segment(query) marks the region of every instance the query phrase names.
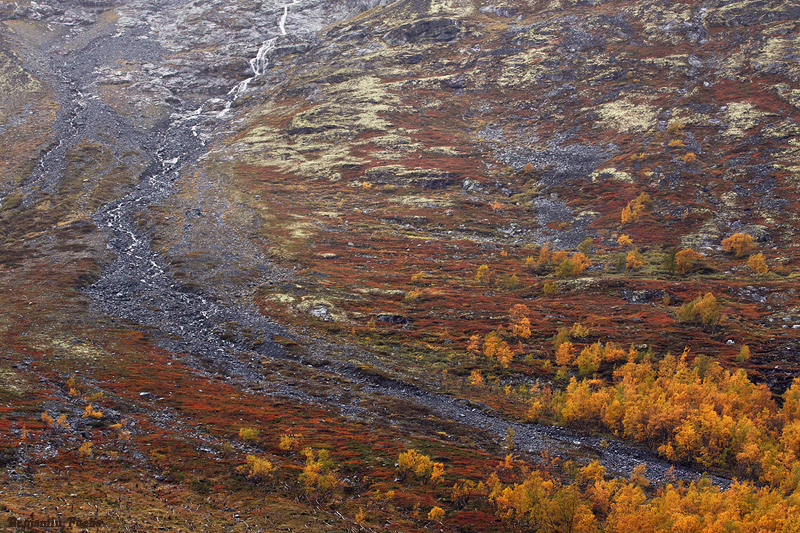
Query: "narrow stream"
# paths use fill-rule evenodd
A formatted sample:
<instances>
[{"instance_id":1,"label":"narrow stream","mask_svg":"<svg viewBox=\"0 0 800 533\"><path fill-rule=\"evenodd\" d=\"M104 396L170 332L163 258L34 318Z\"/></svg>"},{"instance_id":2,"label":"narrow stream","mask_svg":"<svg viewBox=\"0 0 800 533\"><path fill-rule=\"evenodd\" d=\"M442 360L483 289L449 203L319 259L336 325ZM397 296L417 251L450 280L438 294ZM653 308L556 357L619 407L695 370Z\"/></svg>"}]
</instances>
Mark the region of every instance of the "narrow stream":
<instances>
[{"instance_id":1,"label":"narrow stream","mask_svg":"<svg viewBox=\"0 0 800 533\"><path fill-rule=\"evenodd\" d=\"M249 61L250 66L253 76L247 78L239 83L230 90L228 94L230 98L225 107L219 114L220 119L230 111L232 105L241 95L245 93L251 81L256 78L264 74L269 64L269 55L275 48L279 39L287 35L286 27L286 23L289 13L289 8L300 4L300 0L294 0L290 3L283 5L283 12L278 21L278 27L280 35L269 39L262 44L258 51L257 55Z\"/></svg>"}]
</instances>

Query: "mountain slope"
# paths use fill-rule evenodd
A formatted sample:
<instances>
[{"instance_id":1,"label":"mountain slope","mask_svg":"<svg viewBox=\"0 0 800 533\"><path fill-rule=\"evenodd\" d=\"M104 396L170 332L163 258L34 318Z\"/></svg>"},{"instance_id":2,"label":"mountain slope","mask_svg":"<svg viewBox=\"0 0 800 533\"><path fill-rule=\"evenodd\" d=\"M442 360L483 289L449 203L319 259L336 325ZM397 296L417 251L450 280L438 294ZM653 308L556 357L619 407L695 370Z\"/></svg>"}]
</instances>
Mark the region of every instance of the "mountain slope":
<instances>
[{"instance_id":1,"label":"mountain slope","mask_svg":"<svg viewBox=\"0 0 800 533\"><path fill-rule=\"evenodd\" d=\"M0 366L5 510L9 516L54 515L68 504L78 517L103 516L107 527L185 530L277 529L502 531L525 527L559 530L561 522L537 524L535 516L557 516L580 490L585 528L624 524L622 507L610 507L627 491L653 499L664 495L641 487L713 471L712 482L726 488L735 476L772 487L733 486L769 501L761 507L788 523L796 508L791 481L795 421L792 381L800 366L800 298L796 287L800 93L796 2L495 2L399 0L391 3L140 0L128 2L74 0L53 6L24 1L0 3L0 137L7 149L0 159L0 297L4 354ZM431 471L417 478L394 463L411 448L443 464L443 483ZM523 509L505 492L539 486L543 508ZM711 499L719 492L703 481L691 487ZM338 469L330 478L321 450L328 450ZM40 493L60 503L43 507Z\"/></svg>"}]
</instances>

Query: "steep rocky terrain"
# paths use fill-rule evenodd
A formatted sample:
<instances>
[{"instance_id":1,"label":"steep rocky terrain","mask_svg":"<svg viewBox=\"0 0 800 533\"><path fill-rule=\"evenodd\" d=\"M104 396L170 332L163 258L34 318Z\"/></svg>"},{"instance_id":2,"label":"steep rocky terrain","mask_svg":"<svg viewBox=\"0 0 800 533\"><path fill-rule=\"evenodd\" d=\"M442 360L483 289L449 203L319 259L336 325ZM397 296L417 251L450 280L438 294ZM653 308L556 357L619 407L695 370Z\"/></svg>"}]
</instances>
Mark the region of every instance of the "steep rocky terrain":
<instances>
[{"instance_id":1,"label":"steep rocky terrain","mask_svg":"<svg viewBox=\"0 0 800 533\"><path fill-rule=\"evenodd\" d=\"M0 200L1 408L0 500L7 515L102 517L108 530L277 530L498 531L535 526L502 510L495 494L466 505L450 490L455 482L496 479L511 486L532 464L563 480L595 458L613 475L653 484L704 475L720 488L737 476L791 493L765 462L756 467L740 432L726 438L740 449L696 455L679 429L648 440L626 425L567 412L580 379L593 394L620 379L624 364L659 364L662 378L676 353L704 379L709 363L765 386L763 434L790 426L790 415L778 411L800 366L797 221L800 193L800 5L790 1L686 2L448 1L71 0L55 3L0 1ZM444 483L410 483L394 468L399 453L419 449L445 465ZM331 450L339 481L328 491L308 481L306 447ZM267 457L276 469L262 479L246 475L247 455ZM688 316L688 303L711 292L719 314ZM575 357L591 345L625 349L597 362ZM791 447L787 434L758 444L762 456ZM752 237L740 254L725 243L734 233ZM492 334L507 347L508 361L487 349ZM609 523L616 513L592 508ZM717 416L736 415L719 403Z\"/></svg>"}]
</instances>

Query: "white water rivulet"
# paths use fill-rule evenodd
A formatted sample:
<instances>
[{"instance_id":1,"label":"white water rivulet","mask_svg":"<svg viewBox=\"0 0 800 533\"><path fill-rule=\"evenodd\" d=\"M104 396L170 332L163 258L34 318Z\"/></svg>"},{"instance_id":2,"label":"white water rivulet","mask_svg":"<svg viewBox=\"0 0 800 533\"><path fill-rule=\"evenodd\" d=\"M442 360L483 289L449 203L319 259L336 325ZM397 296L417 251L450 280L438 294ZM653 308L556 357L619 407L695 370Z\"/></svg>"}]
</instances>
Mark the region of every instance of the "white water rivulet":
<instances>
[{"instance_id":1,"label":"white water rivulet","mask_svg":"<svg viewBox=\"0 0 800 533\"><path fill-rule=\"evenodd\" d=\"M288 35L285 27L290 7L296 5L300 4L300 0L293 0L292 2L283 5L283 12L278 22L278 26L280 35L269 39L262 44L256 56L249 61L253 75L239 83L230 90L228 94L231 98L219 116L225 115L230 109L233 103L238 97L246 91L251 81L257 77L263 75L269 63L269 55L275 48L279 38Z\"/></svg>"}]
</instances>

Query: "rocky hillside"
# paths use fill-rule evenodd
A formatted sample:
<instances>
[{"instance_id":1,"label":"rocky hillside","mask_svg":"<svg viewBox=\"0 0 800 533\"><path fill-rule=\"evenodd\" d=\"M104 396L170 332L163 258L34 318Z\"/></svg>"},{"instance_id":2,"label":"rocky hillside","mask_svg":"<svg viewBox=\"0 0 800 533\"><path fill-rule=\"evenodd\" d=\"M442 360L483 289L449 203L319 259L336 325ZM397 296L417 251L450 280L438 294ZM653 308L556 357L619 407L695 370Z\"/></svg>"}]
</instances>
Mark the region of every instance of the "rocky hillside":
<instances>
[{"instance_id":1,"label":"rocky hillside","mask_svg":"<svg viewBox=\"0 0 800 533\"><path fill-rule=\"evenodd\" d=\"M687 488L728 502L747 491L769 503L733 519L786 526L797 512L795 474L800 388L800 294L798 288L800 181L800 5L792 1L440 1L70 0L54 3L0 0L0 279L0 465L1 517L100 517L108 530L183 530L458 531L563 530L624 529L623 494L636 492L655 514L667 480L708 478ZM699 504L686 512L707 530L716 512ZM538 490L535 504L511 493Z\"/></svg>"}]
</instances>

